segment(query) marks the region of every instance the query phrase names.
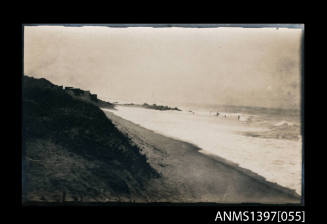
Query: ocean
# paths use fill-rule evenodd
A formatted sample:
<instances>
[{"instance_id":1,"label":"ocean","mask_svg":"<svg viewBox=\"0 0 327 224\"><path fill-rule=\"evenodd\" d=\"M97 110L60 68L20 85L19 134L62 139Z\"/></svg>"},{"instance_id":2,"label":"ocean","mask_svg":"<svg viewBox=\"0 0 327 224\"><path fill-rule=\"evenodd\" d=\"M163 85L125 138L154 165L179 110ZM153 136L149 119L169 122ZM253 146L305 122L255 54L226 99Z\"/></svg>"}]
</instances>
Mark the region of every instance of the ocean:
<instances>
[{"instance_id":1,"label":"ocean","mask_svg":"<svg viewBox=\"0 0 327 224\"><path fill-rule=\"evenodd\" d=\"M172 138L179 139L196 145L200 148L202 153L215 155L232 162L243 168L248 169L269 181L294 190L301 196L302 172L302 144L300 110L272 109L253 107L210 105L200 106L189 105L180 107L183 111L163 111L127 106L116 106L116 110L110 110L114 114L139 125L143 127Z\"/></svg>"}]
</instances>

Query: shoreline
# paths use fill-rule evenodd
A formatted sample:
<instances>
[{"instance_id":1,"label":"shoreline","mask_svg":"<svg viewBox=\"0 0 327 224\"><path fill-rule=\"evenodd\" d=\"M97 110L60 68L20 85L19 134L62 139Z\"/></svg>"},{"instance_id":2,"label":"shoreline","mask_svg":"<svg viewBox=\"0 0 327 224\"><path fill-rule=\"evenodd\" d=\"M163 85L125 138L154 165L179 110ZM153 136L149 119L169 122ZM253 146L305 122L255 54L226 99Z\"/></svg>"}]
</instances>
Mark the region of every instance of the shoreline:
<instances>
[{"instance_id":1,"label":"shoreline","mask_svg":"<svg viewBox=\"0 0 327 224\"><path fill-rule=\"evenodd\" d=\"M198 114L199 115L192 115L188 113L176 112L159 112L143 109L136 109L124 107L117 107L115 111L111 111L116 115L130 121L154 132L161 135L193 144L199 148L203 149L202 153L211 154L232 162L245 169L248 169L257 174L263 177L268 181L296 191L298 195L302 195L301 161L301 143L297 141L264 136L273 131L271 127L253 122L247 123L229 119L218 119L214 116ZM259 133L258 136L248 136L244 133ZM283 132L289 133L288 129Z\"/></svg>"},{"instance_id":2,"label":"shoreline","mask_svg":"<svg viewBox=\"0 0 327 224\"><path fill-rule=\"evenodd\" d=\"M201 202L212 203L271 203L276 204L294 203L296 204L301 203L301 197L293 190L268 181L263 177L247 169L240 167L236 164L220 157L207 152L193 144L177 139L162 135L118 116L107 110L102 110L118 129L130 138L131 141L142 149L142 153L146 155L151 166L161 174L160 178L152 181L148 186L149 190L157 196L153 199L149 197L149 201L158 202L174 202L185 203L189 202L194 203Z\"/></svg>"}]
</instances>

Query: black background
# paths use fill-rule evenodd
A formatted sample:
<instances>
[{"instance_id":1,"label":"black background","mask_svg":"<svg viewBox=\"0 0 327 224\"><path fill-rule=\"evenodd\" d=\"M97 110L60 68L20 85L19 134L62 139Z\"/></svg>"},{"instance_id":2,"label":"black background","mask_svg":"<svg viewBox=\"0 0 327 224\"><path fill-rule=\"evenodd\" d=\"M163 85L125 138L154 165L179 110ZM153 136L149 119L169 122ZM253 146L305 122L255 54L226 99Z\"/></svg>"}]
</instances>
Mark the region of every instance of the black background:
<instances>
[{"instance_id":1,"label":"black background","mask_svg":"<svg viewBox=\"0 0 327 224\"><path fill-rule=\"evenodd\" d=\"M11 137L6 139L10 143L1 149L11 154L7 158L4 154L2 158L6 165L3 170L6 174L2 179L1 184L8 188L2 192L8 202L3 201L4 207L11 210L5 215L10 215L10 219L22 218L22 220L44 223L53 222L66 222L115 223L127 221L129 223L147 221L153 223L161 222L168 223L178 222L183 223L215 223L214 221L217 211L226 211L230 210L239 211L268 211L277 210L306 211L306 223L313 223L318 212L314 207L319 207L313 203L313 193L322 191L314 187L312 183L314 179L322 182L324 163L313 162L312 153L322 155L324 147L319 145L314 137L317 132L316 121L317 106L314 99L318 98L319 106L323 101L324 88L317 85L317 79L323 75L324 69L313 71L315 67L311 64L314 59L312 46L312 42L317 43L316 39L312 40L312 32L314 24L300 16L291 16L286 9L283 16L279 16L264 18L265 12L260 16L254 16L248 11L243 12L246 16L240 14L222 18L221 13L225 9L220 9L215 13L221 15L216 17L207 15L203 16L165 16L161 17L119 16L99 16L98 11L92 17L89 13L79 17L67 16L59 16L59 11L50 15L45 13L41 16L31 13L20 14L10 19L9 28L2 32L2 36L8 37L3 46L9 48L9 52L6 56L6 61L7 71L2 71L2 77L10 79L2 82L4 108L7 115L2 116L3 122L10 124L2 129ZM61 207L22 207L21 202L21 157L20 153L21 147L21 77L23 73L22 24L32 24L41 23L47 24L54 23L154 23L271 23L305 23L304 52L304 121L305 177L304 205L295 206L259 205L214 205L210 204L192 205L148 205L144 204L133 206L126 204L102 207L75 207L71 206ZM320 171L316 179L312 169L312 164L319 164ZM101 15L107 15L114 11L114 7L109 7L107 12ZM318 90L319 95L314 97L314 92ZM275 15L273 7L271 14ZM265 8L270 8L269 4ZM322 32L319 36L323 36Z\"/></svg>"}]
</instances>

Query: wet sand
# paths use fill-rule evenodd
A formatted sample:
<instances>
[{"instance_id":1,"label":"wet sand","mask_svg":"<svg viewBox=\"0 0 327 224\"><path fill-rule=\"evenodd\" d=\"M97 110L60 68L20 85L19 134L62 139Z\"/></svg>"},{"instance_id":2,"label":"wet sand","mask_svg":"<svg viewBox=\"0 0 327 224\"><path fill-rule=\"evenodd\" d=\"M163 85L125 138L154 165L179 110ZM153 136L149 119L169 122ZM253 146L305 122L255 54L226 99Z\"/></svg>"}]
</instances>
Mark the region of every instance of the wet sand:
<instances>
[{"instance_id":1,"label":"wet sand","mask_svg":"<svg viewBox=\"0 0 327 224\"><path fill-rule=\"evenodd\" d=\"M119 130L129 137L133 143L139 146L144 154L146 155L151 166L161 174L160 178L153 179L145 186L149 196L147 202L184 202L182 203L194 202L239 203L268 203L273 204L296 203L301 203L301 198L294 191L267 181L262 177L248 170L239 167L235 164L216 156L200 153L201 149L192 144L158 134L117 116L110 112L103 111L109 117Z\"/></svg>"}]
</instances>

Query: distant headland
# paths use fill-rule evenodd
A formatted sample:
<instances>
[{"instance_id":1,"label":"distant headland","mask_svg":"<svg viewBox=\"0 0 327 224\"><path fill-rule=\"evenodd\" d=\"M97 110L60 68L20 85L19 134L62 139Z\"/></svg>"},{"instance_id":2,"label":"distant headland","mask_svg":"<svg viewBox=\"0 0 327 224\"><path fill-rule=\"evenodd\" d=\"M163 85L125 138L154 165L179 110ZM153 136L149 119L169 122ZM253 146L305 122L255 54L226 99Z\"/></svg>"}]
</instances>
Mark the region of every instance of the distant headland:
<instances>
[{"instance_id":1,"label":"distant headland","mask_svg":"<svg viewBox=\"0 0 327 224\"><path fill-rule=\"evenodd\" d=\"M168 110L183 111L177 107L171 107L162 105L152 104L152 105L147 103L141 104L128 103L124 104L117 104L120 105L125 106L140 107L148 109L150 109L164 111Z\"/></svg>"}]
</instances>

